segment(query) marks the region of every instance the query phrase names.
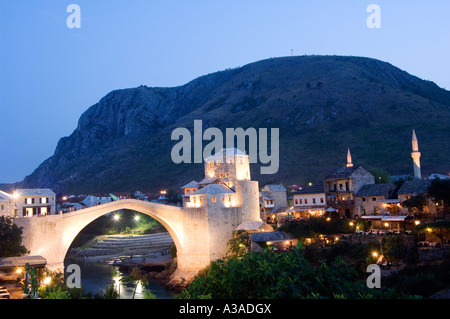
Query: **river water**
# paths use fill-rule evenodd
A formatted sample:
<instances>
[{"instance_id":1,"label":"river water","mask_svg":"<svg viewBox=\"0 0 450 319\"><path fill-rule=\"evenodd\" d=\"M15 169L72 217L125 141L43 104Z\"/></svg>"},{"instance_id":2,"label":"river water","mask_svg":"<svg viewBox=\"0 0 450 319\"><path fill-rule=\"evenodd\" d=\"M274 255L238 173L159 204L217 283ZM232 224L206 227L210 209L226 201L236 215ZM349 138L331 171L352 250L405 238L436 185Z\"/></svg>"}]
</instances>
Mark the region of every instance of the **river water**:
<instances>
[{"instance_id":1,"label":"river water","mask_svg":"<svg viewBox=\"0 0 450 319\"><path fill-rule=\"evenodd\" d=\"M145 291L150 290L155 295L157 299L171 299L175 297L177 293L165 289L157 280L149 281L147 285L136 284L135 282L129 283L124 283L120 282L120 278L125 274L119 272L120 276L118 277L113 277L113 270L114 266L105 262L82 261L66 259L65 262L65 267L70 264L76 264L80 266L81 274L81 285L85 292L86 293L90 292L94 295L101 291L105 292L107 286L114 284L119 293L120 299L133 299L133 293L134 295L134 299L144 299Z\"/></svg>"}]
</instances>

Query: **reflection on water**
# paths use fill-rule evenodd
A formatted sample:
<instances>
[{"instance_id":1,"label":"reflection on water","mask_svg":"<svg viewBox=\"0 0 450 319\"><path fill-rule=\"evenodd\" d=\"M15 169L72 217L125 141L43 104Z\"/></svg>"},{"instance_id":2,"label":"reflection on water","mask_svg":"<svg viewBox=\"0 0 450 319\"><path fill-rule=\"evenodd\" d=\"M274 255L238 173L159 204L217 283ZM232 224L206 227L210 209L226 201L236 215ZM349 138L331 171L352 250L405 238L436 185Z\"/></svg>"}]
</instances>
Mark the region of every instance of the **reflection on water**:
<instances>
[{"instance_id":1,"label":"reflection on water","mask_svg":"<svg viewBox=\"0 0 450 319\"><path fill-rule=\"evenodd\" d=\"M117 290L120 294L120 299L132 299L135 292L134 299L144 299L145 292L149 290L159 299L170 299L177 295L174 292L167 290L156 280L150 281L144 286L139 283L137 286L135 282L129 283L123 283L118 280L122 277L116 278L118 277L113 278L113 266L105 262L92 262L74 261L66 258L65 263L65 267L70 264L77 264L80 266L81 274L81 285L86 293L90 292L94 295L101 291L105 292L107 286L114 284ZM119 272L120 276L124 274Z\"/></svg>"}]
</instances>

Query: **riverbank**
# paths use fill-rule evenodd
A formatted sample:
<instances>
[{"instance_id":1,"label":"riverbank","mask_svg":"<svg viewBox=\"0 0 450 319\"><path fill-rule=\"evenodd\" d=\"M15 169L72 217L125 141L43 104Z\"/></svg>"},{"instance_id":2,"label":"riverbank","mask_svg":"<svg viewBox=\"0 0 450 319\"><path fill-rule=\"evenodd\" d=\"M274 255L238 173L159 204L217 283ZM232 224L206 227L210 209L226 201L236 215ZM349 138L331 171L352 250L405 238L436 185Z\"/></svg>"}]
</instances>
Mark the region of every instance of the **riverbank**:
<instances>
[{"instance_id":1,"label":"riverbank","mask_svg":"<svg viewBox=\"0 0 450 319\"><path fill-rule=\"evenodd\" d=\"M147 280L158 280L167 290L180 291L186 286L179 284L171 279L176 270L176 259L172 258L170 254L170 247L174 242L168 233L157 233L146 235L108 235L98 236L81 248L71 248L68 253L67 258L75 262L92 263L106 263L115 267L120 271Z\"/></svg>"}]
</instances>

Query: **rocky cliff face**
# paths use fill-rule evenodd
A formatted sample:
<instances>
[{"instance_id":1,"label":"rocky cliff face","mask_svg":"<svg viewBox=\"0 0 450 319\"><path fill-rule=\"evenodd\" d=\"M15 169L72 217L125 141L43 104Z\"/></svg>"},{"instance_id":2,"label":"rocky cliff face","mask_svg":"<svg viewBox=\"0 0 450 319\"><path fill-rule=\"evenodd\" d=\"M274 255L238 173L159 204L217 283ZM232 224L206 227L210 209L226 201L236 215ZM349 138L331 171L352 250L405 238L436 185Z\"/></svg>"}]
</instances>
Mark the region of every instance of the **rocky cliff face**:
<instances>
[{"instance_id":1,"label":"rocky cliff face","mask_svg":"<svg viewBox=\"0 0 450 319\"><path fill-rule=\"evenodd\" d=\"M345 164L347 146L351 147L354 163L361 164L367 168L384 168L392 174L412 174L412 164L409 153L412 128L416 129L422 154L422 166L425 173L448 170L450 131L450 92L443 90L432 82L421 80L387 63L367 58L330 56L306 56L269 59L237 68L206 75L179 87L169 88L151 88L143 86L136 88L113 91L87 110L80 118L78 126L70 136L61 138L53 155L43 163L21 183L23 187L50 187L59 192L98 192L143 190L156 191L161 187L179 187L189 180L202 178L203 170L200 164L173 164L170 157L171 148L176 142L170 139L172 130L178 126L192 129L194 119L203 119L203 128L216 127L223 129L227 127L275 127L280 129L280 171L274 175L259 175L258 165L252 166L252 177L262 182L305 183L309 181L320 181L331 169Z\"/></svg>"}]
</instances>

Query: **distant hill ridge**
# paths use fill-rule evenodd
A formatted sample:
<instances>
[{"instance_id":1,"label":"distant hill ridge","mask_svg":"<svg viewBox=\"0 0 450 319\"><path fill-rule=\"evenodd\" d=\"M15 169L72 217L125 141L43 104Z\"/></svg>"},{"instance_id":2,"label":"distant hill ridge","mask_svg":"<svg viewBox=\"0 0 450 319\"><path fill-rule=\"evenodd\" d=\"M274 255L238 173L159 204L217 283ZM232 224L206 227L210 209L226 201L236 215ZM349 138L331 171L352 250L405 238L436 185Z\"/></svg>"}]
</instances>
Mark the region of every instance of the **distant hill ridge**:
<instances>
[{"instance_id":1,"label":"distant hill ridge","mask_svg":"<svg viewBox=\"0 0 450 319\"><path fill-rule=\"evenodd\" d=\"M280 128L280 169L276 175L260 175L258 165L252 165L252 179L260 180L261 184L276 182L289 184L319 181L334 168L345 164L347 147L351 149L354 163L368 168L384 168L392 174L412 174L411 147L411 132L415 128L419 141L423 174L449 171L450 142L450 92L438 87L435 83L423 80L384 62L369 58L340 56L300 56L268 59L243 66L202 76L182 86L170 88L150 87L143 86L112 91L81 115L77 128L70 136L61 138L53 155L20 183L20 187L47 187L59 192L82 193L120 191L154 191L160 188L179 187L203 174L203 166L199 164L174 164L170 157L171 148L176 142L170 139L172 130L177 127L192 128L195 119L203 119L203 128L250 127Z\"/></svg>"}]
</instances>

